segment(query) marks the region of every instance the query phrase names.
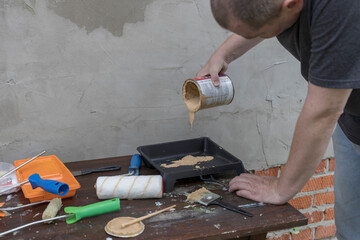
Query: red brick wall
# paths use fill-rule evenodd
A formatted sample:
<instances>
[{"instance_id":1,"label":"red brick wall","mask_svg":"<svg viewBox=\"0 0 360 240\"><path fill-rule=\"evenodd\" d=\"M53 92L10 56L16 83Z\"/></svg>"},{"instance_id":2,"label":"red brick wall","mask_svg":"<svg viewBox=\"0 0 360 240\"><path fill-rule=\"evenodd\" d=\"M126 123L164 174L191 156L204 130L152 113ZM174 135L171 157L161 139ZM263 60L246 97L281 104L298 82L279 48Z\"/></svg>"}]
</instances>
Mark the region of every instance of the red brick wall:
<instances>
[{"instance_id":1,"label":"red brick wall","mask_svg":"<svg viewBox=\"0 0 360 240\"><path fill-rule=\"evenodd\" d=\"M308 225L300 227L295 230L291 229L284 230L268 233L267 240L308 240L329 238L335 236L336 228L335 230L334 215L334 187L333 189L334 179L335 159L332 158L322 160L313 176L304 187L289 203L296 208L306 216L308 217ZM275 167L260 171L253 171L257 174L262 175L280 176L283 166Z\"/></svg>"}]
</instances>

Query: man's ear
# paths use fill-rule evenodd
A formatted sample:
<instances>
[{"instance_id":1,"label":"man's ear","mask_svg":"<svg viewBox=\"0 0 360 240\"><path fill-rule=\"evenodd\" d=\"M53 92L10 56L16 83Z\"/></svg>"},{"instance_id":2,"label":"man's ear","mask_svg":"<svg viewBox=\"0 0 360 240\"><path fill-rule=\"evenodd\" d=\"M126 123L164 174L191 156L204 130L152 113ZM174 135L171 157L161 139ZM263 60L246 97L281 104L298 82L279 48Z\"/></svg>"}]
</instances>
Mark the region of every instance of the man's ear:
<instances>
[{"instance_id":1,"label":"man's ear","mask_svg":"<svg viewBox=\"0 0 360 240\"><path fill-rule=\"evenodd\" d=\"M282 5L282 9L285 10L289 11L296 12L296 13L301 11L303 6L303 0L284 0Z\"/></svg>"}]
</instances>

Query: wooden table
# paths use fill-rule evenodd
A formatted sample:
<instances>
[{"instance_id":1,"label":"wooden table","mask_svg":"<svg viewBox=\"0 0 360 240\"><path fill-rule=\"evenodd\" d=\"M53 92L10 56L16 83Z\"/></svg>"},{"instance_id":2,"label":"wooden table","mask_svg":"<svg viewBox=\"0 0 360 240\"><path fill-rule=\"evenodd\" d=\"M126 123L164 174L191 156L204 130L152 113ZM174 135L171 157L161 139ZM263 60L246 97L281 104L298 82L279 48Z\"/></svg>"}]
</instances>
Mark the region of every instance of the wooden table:
<instances>
[{"instance_id":1,"label":"wooden table","mask_svg":"<svg viewBox=\"0 0 360 240\"><path fill-rule=\"evenodd\" d=\"M176 211L169 211L145 220L144 219L145 229L142 234L133 239L167 239L248 239L255 240L266 239L267 232L299 226L307 224L307 218L297 210L288 204L280 206L268 205L256 208L246 209L255 215L254 217L247 217L216 206L205 207L198 204L190 204L185 201L185 194L198 189L204 184L199 178L177 182L173 191L160 199L120 200L121 210L119 211L83 219L74 224L68 225L63 221L59 220L54 224L39 224L20 230L16 235L10 234L2 238L5 239L97 239L117 239L106 234L104 228L108 221L116 217L123 216L139 217L161 209L176 203ZM64 164L72 171L111 165L121 165L122 169L118 171L91 174L77 177L81 187L73 198L63 199L63 206L82 206L100 201L96 197L94 186L97 176L109 176L122 174L127 172L131 156L73 162ZM46 207L46 203L25 209L12 212L11 216L0 219L0 232L31 222L41 219L42 213ZM236 205L248 203L253 201L238 197L233 193L222 190L219 186L211 184L214 189L210 190L223 196L223 201ZM21 192L11 195L9 202L16 202L25 204L29 202ZM143 167L139 170L141 175L159 174L156 170ZM1 202L10 197L0 196ZM57 215L64 214L63 208Z\"/></svg>"}]
</instances>

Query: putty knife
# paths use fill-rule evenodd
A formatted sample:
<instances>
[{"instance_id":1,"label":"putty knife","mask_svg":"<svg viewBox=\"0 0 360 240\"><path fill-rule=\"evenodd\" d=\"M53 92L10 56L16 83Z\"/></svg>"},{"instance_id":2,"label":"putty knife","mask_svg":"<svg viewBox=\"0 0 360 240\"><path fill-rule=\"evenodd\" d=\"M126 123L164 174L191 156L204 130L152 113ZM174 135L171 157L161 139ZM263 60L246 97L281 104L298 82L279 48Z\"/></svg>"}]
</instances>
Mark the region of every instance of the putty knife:
<instances>
[{"instance_id":1,"label":"putty knife","mask_svg":"<svg viewBox=\"0 0 360 240\"><path fill-rule=\"evenodd\" d=\"M196 199L195 201L201 204L206 206L211 205L217 205L223 207L227 209L244 215L249 217L253 217L253 214L252 214L237 207L227 203L222 202L221 199L222 198L220 195L213 193L209 191L209 192L204 193L200 199Z\"/></svg>"}]
</instances>

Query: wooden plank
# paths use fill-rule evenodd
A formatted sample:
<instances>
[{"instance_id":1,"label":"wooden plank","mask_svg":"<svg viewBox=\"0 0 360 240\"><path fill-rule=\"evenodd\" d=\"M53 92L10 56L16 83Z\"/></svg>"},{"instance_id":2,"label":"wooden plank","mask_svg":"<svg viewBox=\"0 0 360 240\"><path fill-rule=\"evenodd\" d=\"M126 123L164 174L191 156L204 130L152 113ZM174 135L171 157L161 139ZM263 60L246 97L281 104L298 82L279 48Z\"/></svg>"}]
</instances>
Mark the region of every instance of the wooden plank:
<instances>
[{"instance_id":1,"label":"wooden plank","mask_svg":"<svg viewBox=\"0 0 360 240\"><path fill-rule=\"evenodd\" d=\"M266 239L266 235L268 234L265 233L264 234L254 235L256 236L251 236L250 235L249 240L265 240Z\"/></svg>"}]
</instances>

